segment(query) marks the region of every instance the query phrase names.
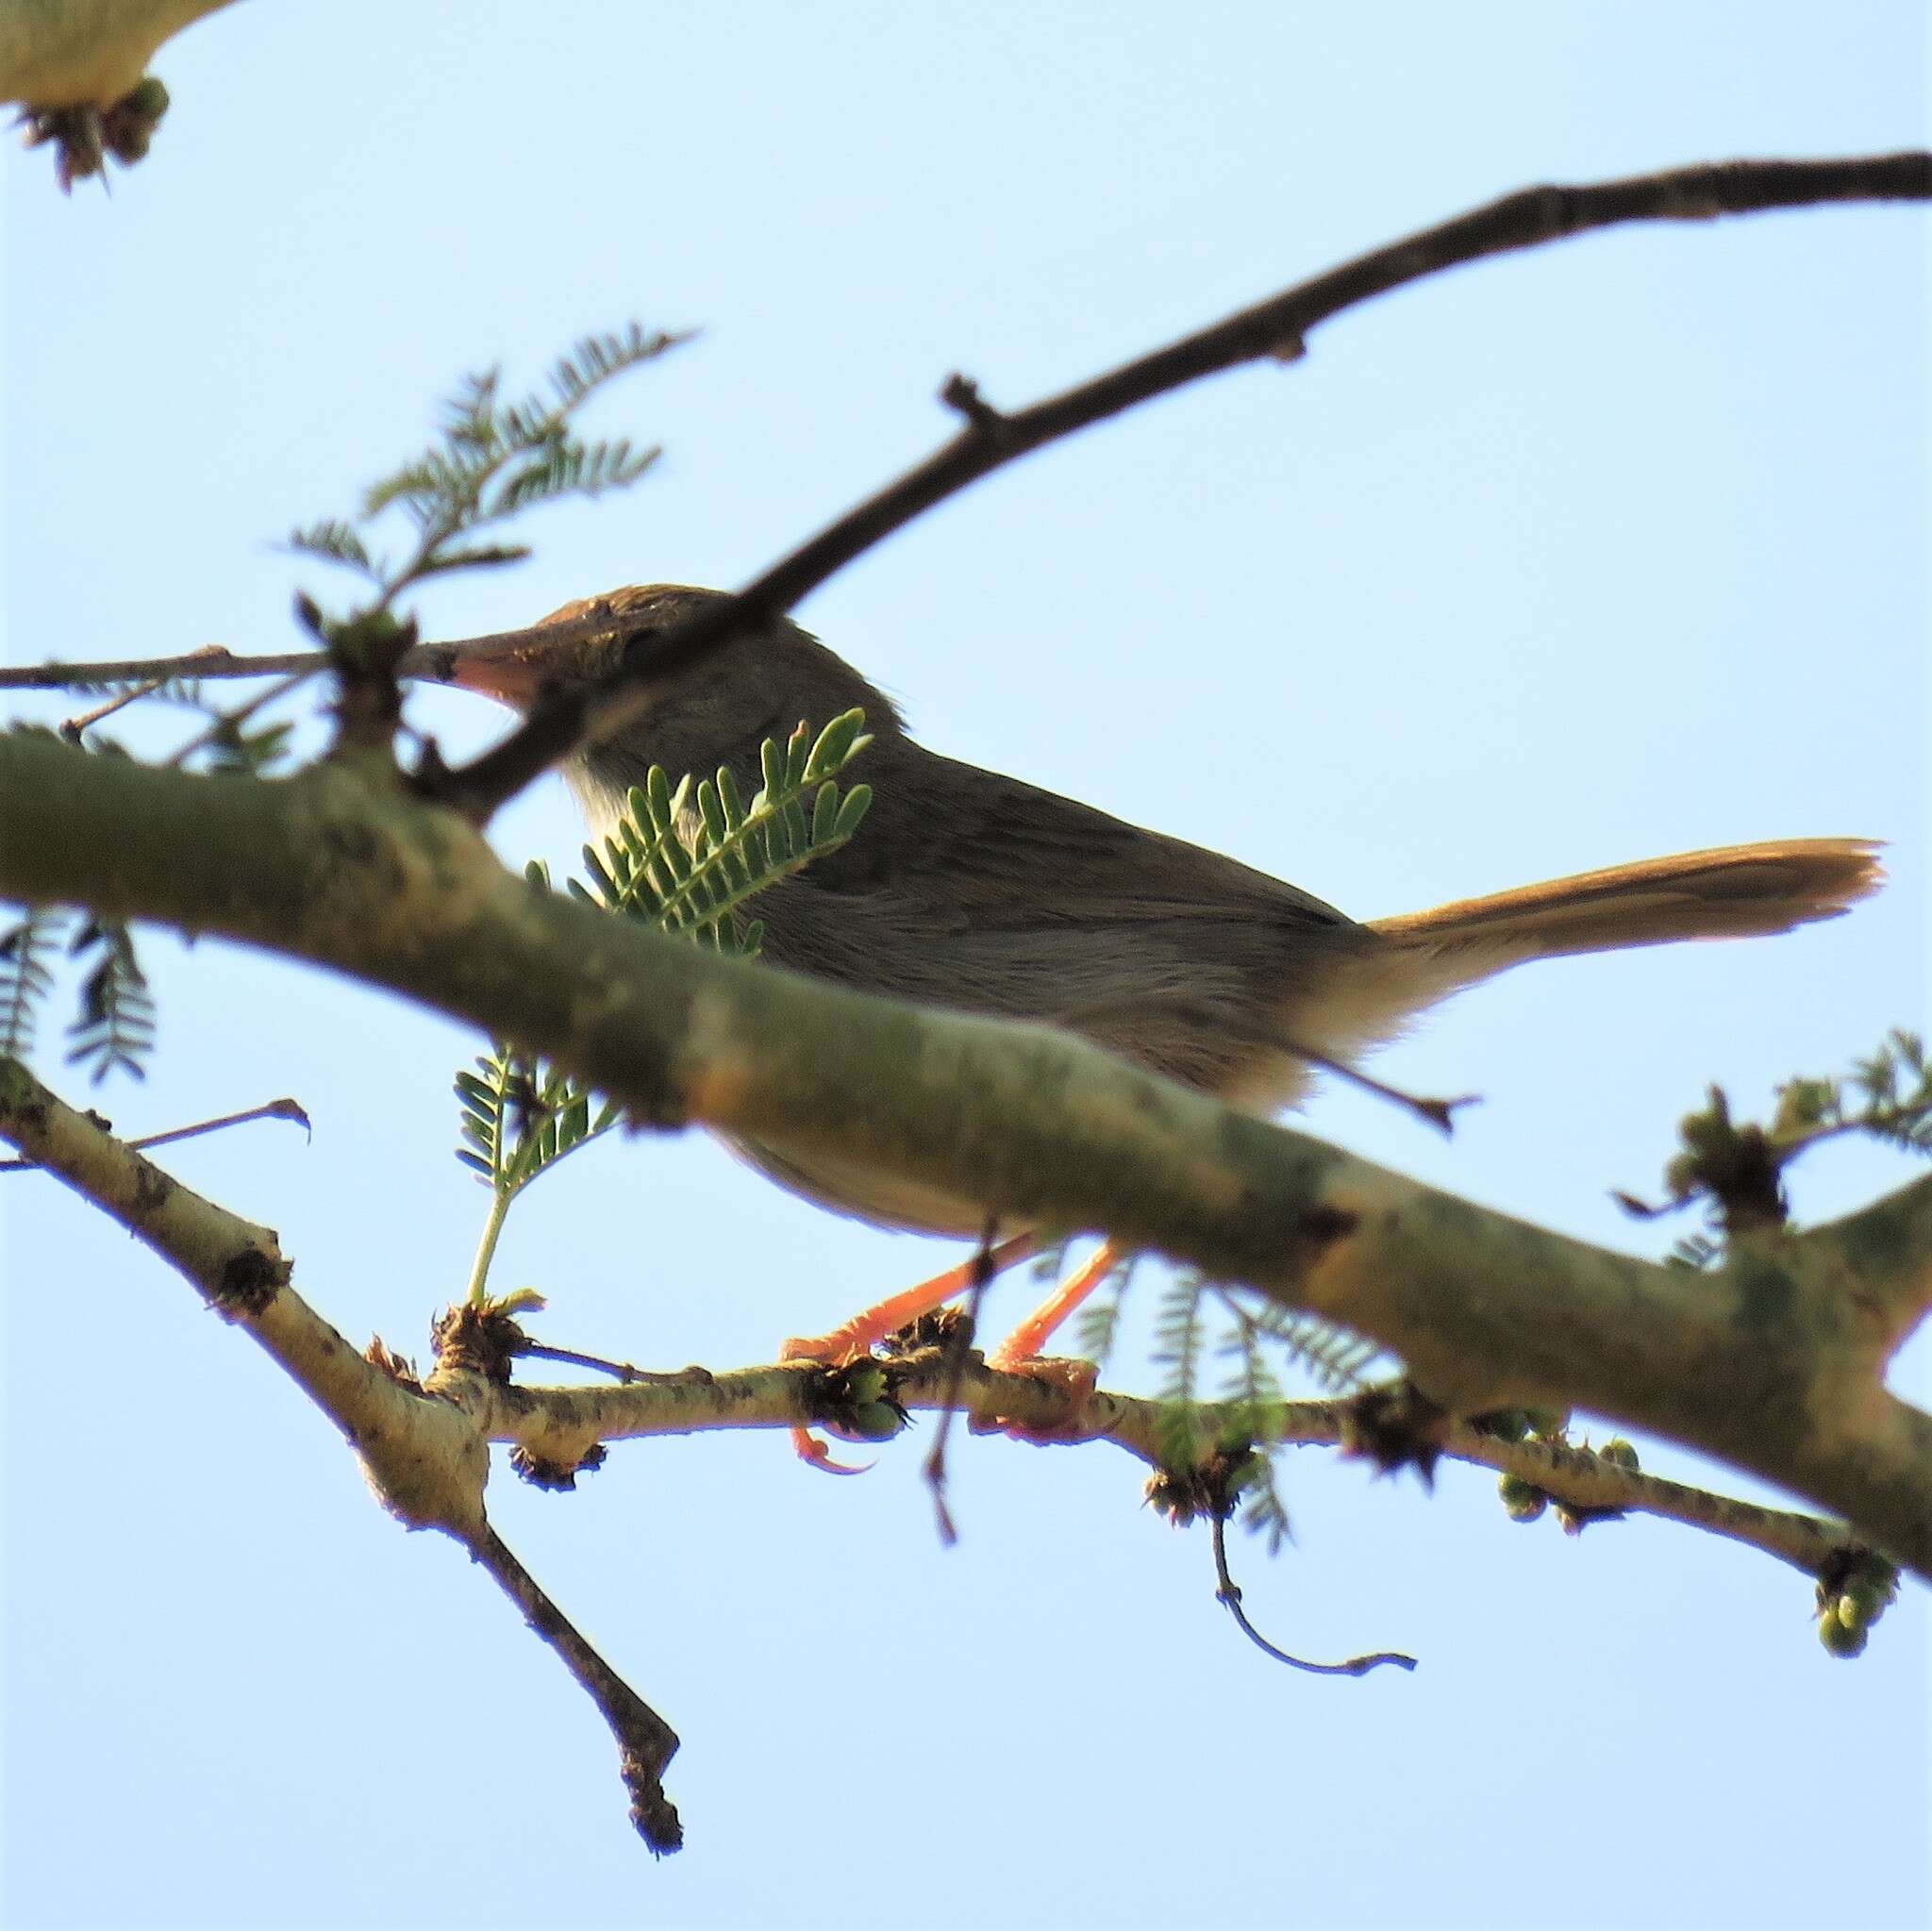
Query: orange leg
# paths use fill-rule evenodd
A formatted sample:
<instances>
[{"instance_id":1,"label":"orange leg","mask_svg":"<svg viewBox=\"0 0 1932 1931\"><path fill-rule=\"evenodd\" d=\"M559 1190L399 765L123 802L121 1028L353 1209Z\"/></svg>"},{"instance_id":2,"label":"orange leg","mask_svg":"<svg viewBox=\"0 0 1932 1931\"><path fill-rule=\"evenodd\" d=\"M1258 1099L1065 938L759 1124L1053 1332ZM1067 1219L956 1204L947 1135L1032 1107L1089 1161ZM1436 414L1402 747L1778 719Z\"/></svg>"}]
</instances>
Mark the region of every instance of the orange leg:
<instances>
[{"instance_id":1,"label":"orange leg","mask_svg":"<svg viewBox=\"0 0 1932 1931\"><path fill-rule=\"evenodd\" d=\"M1061 1283L1046 1300L988 1356L988 1366L1005 1372L1024 1372L1040 1358L1043 1346L1120 1262L1121 1251L1109 1240L1104 1240L1094 1254Z\"/></svg>"},{"instance_id":2,"label":"orange leg","mask_svg":"<svg viewBox=\"0 0 1932 1931\"><path fill-rule=\"evenodd\" d=\"M1024 1232L998 1244L984 1260L978 1254L956 1267L874 1305L824 1336L786 1340L779 1352L780 1362L804 1360L843 1365L863 1357L881 1339L970 1289L979 1277L990 1278L1038 1251L1038 1236ZM855 1473L860 1469L833 1461L827 1447L801 1426L791 1430L793 1445L799 1456L830 1473Z\"/></svg>"},{"instance_id":3,"label":"orange leg","mask_svg":"<svg viewBox=\"0 0 1932 1931\"><path fill-rule=\"evenodd\" d=\"M1098 1373L1093 1364L1078 1359L1041 1359L1041 1351L1064 1322L1080 1307L1121 1260L1120 1249L1105 1240L1093 1255L1072 1273L1029 1316L987 1357L988 1366L997 1371L1024 1373L1060 1386L1080 1405L1095 1385ZM1050 1440L1015 1425L1006 1431L1017 1440Z\"/></svg>"}]
</instances>

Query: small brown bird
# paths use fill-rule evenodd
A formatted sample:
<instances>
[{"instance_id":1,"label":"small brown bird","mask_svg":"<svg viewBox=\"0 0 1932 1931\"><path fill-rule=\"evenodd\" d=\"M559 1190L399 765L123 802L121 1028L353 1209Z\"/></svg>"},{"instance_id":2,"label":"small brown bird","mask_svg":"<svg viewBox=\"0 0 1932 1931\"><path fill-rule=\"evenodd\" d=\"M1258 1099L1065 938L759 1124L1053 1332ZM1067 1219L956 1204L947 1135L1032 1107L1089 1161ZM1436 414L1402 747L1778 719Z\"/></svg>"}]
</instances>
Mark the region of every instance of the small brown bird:
<instances>
[{"instance_id":1,"label":"small brown bird","mask_svg":"<svg viewBox=\"0 0 1932 1931\"><path fill-rule=\"evenodd\" d=\"M874 741L862 757L873 808L851 842L758 897L767 959L855 988L976 1014L1053 1024L1247 1112L1266 1117L1299 1099L1318 1065L1347 1066L1448 995L1526 961L1688 940L1769 935L1841 913L1881 882L1873 841L1846 839L1786 841L1696 852L1580 874L1365 924L1264 873L1035 787L928 751L908 737L890 699L789 620L733 642L646 689L650 707L632 726L572 757L565 773L595 834L603 835L653 763L675 776L729 766L748 794L758 786L760 743L861 707ZM610 632L454 660L454 682L525 709L547 686L589 683L617 667L629 640L674 625L720 592L658 584L566 604L546 624L610 614ZM853 1164L813 1146L741 1147L770 1176L828 1207L883 1224L978 1239L987 1205ZM786 1344L791 1357L847 1359L968 1282L963 1268L904 1294L821 1339ZM1105 1248L991 1357L1000 1366L1026 1364L1114 1258ZM1031 1249L1025 1234L997 1251L1002 1265Z\"/></svg>"}]
</instances>

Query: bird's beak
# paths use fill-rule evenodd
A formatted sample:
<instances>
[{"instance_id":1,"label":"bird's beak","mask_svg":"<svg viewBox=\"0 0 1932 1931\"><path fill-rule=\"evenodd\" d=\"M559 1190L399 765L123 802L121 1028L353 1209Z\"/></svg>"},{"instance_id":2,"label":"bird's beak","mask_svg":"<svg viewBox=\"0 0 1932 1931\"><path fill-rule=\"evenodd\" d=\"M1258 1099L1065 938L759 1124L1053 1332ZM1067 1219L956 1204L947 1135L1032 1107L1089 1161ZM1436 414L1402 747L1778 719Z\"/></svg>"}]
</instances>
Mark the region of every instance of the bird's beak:
<instances>
[{"instance_id":1,"label":"bird's beak","mask_svg":"<svg viewBox=\"0 0 1932 1931\"><path fill-rule=\"evenodd\" d=\"M520 711L527 711L539 696L545 677L541 660L525 649L491 653L485 652L466 653L451 658L444 681L491 698Z\"/></svg>"}]
</instances>

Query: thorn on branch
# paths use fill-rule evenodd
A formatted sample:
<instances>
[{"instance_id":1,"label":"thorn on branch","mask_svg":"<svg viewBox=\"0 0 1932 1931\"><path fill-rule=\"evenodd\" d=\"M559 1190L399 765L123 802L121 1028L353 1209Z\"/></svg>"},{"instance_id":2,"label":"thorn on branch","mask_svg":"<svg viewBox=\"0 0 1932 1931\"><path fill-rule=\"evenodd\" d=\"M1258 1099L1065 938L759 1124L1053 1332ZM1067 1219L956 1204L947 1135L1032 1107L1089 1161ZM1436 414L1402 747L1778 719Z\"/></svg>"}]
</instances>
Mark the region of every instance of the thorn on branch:
<instances>
[{"instance_id":1,"label":"thorn on branch","mask_svg":"<svg viewBox=\"0 0 1932 1931\"><path fill-rule=\"evenodd\" d=\"M1565 1535L1573 1538L1580 1536L1585 1528L1596 1523L1626 1520L1627 1510L1612 1506L1588 1506L1551 1497L1557 1522Z\"/></svg>"},{"instance_id":2,"label":"thorn on branch","mask_svg":"<svg viewBox=\"0 0 1932 1931\"><path fill-rule=\"evenodd\" d=\"M414 1362L392 1349L378 1336L373 1336L363 1353L363 1359L410 1392L421 1395L426 1392Z\"/></svg>"},{"instance_id":3,"label":"thorn on branch","mask_svg":"<svg viewBox=\"0 0 1932 1931\"><path fill-rule=\"evenodd\" d=\"M137 1138L124 1143L131 1150L140 1151L259 1120L287 1120L302 1124L312 1140L312 1124L303 1107L294 1099L285 1097L253 1108ZM0 1160L0 1172L26 1170L39 1164L23 1157ZM92 1111L85 1116L104 1132L111 1131L111 1121Z\"/></svg>"}]
</instances>

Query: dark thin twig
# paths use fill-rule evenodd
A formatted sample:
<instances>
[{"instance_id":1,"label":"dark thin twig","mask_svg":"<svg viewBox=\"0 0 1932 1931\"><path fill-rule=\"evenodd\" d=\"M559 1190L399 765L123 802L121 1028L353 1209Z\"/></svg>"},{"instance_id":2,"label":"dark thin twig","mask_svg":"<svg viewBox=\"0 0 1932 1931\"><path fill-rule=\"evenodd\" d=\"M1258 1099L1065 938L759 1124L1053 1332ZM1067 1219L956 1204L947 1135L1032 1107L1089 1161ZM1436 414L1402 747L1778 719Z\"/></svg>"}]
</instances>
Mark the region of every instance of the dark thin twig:
<instances>
[{"instance_id":1,"label":"dark thin twig","mask_svg":"<svg viewBox=\"0 0 1932 1931\"><path fill-rule=\"evenodd\" d=\"M1746 159L1704 164L1594 184L1527 188L1371 252L1073 389L1009 415L991 408L964 377L948 378L941 399L967 419L962 429L932 457L849 511L749 584L729 604L708 608L657 640L648 658L595 692L556 697L537 707L523 727L460 772L438 778L438 792L480 812L493 809L591 735L606 735L638 714L631 687L639 678L680 669L725 641L782 614L858 555L971 483L1034 450L1198 379L1255 360L1298 360L1308 330L1354 306L1448 269L1615 225L1652 221L1681 222L1843 202L1932 200L1932 153L1922 151L1805 160ZM602 634L615 627L607 615L424 646L409 673L446 682L455 659L467 652ZM61 688L75 681L173 674L187 666L178 658L0 669L0 688ZM215 660L198 670L204 677L273 674L300 669L321 654L303 653Z\"/></svg>"},{"instance_id":2,"label":"dark thin twig","mask_svg":"<svg viewBox=\"0 0 1932 1931\"><path fill-rule=\"evenodd\" d=\"M675 1732L620 1677L580 1634L492 1529L487 1526L467 1546L474 1560L490 1573L523 1614L527 1624L551 1647L603 1716L621 1748L621 1773L631 1797L630 1819L648 1847L658 1856L678 1850L684 1841L681 1823L662 1787L661 1775L680 1744Z\"/></svg>"},{"instance_id":3,"label":"dark thin twig","mask_svg":"<svg viewBox=\"0 0 1932 1931\"><path fill-rule=\"evenodd\" d=\"M1417 1667L1416 1658L1401 1653L1384 1652L1358 1656L1338 1663L1318 1663L1295 1656L1273 1644L1257 1630L1241 1607L1241 1592L1230 1576L1225 1551L1225 1517L1217 1512L1210 1514L1211 1542L1218 1581L1217 1599L1227 1606L1240 1629L1261 1650L1274 1659L1301 1671L1312 1673L1359 1676L1379 1666L1391 1665L1411 1672Z\"/></svg>"},{"instance_id":4,"label":"dark thin twig","mask_svg":"<svg viewBox=\"0 0 1932 1931\"><path fill-rule=\"evenodd\" d=\"M305 1110L294 1099L285 1097L250 1108L123 1142L133 1150L142 1150L261 1120L279 1119L302 1124L312 1139L312 1124ZM25 1170L38 1166L38 1162L22 1157L0 1159L0 1172Z\"/></svg>"},{"instance_id":5,"label":"dark thin twig","mask_svg":"<svg viewBox=\"0 0 1932 1931\"><path fill-rule=\"evenodd\" d=\"M262 709L298 688L310 677L330 668L326 656L315 655L307 662L233 711L221 716L204 731L175 752L167 761L168 768L178 768L196 751L214 741L224 730L237 727Z\"/></svg>"},{"instance_id":6,"label":"dark thin twig","mask_svg":"<svg viewBox=\"0 0 1932 1931\"><path fill-rule=\"evenodd\" d=\"M86 730L105 721L128 706L153 695L179 672L192 671L199 661L227 658L225 646L211 644L201 647L133 687L117 694L92 711L65 720L59 727L61 735L73 743L80 743Z\"/></svg>"},{"instance_id":7,"label":"dark thin twig","mask_svg":"<svg viewBox=\"0 0 1932 1931\"><path fill-rule=\"evenodd\" d=\"M514 1349L515 1355L585 1368L610 1376L626 1385L674 1386L692 1383L708 1384L713 1378L708 1371L697 1366L675 1371L645 1371L627 1363L560 1346L524 1339Z\"/></svg>"},{"instance_id":8,"label":"dark thin twig","mask_svg":"<svg viewBox=\"0 0 1932 1931\"><path fill-rule=\"evenodd\" d=\"M96 684L152 679L156 686L172 676L191 674L199 679L247 678L327 667L327 653L315 650L249 656L237 655L224 645L208 645L178 657L115 659L75 663L51 662L29 666L0 667L0 689L65 689L76 684ZM145 691L127 692L117 703ZM83 725L97 720L75 720Z\"/></svg>"},{"instance_id":9,"label":"dark thin twig","mask_svg":"<svg viewBox=\"0 0 1932 1931\"><path fill-rule=\"evenodd\" d=\"M1455 266L1629 222L1708 220L1717 216L1845 201L1932 199L1932 153L1918 151L1878 157L1711 163L1586 186L1528 188L1363 256L1067 391L1013 413L976 410L936 454L842 516L747 585L729 602L707 607L632 654L635 659L595 690L551 692L509 737L462 769L425 778L425 789L481 820L582 742L621 729L641 713L644 681L684 669L724 642L774 620L853 559L941 502L1019 457L1208 375L1299 348L1310 328L1349 308Z\"/></svg>"},{"instance_id":10,"label":"dark thin twig","mask_svg":"<svg viewBox=\"0 0 1932 1931\"><path fill-rule=\"evenodd\" d=\"M976 1332L985 1294L995 1274L994 1251L998 1231L997 1218L989 1214L983 1228L981 1242L974 1258L967 1303L960 1319L946 1334L942 1365L942 1396L940 1422L924 1469L933 1500L937 1528L942 1546L953 1547L959 1539L945 1498L947 1441L962 1390L965 1368Z\"/></svg>"}]
</instances>

